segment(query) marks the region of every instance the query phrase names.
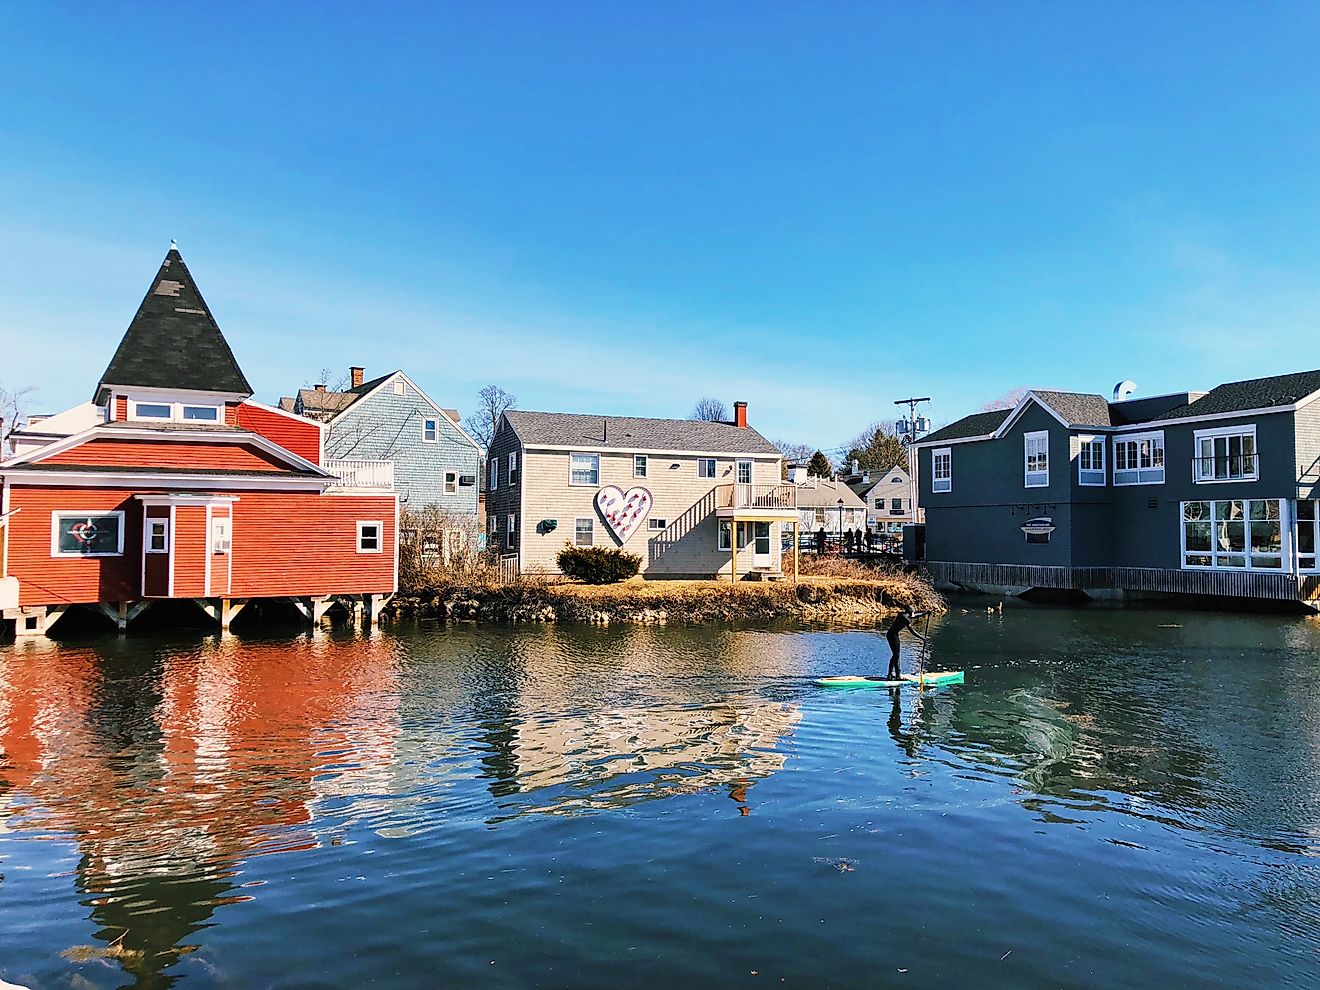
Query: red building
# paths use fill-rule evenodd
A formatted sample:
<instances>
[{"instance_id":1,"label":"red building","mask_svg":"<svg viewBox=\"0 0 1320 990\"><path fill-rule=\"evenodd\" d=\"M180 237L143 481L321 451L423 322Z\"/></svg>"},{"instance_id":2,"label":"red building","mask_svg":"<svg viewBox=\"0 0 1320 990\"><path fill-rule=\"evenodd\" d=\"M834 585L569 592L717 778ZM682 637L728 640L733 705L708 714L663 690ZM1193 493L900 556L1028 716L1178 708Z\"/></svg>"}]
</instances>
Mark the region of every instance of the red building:
<instances>
[{"instance_id":1,"label":"red building","mask_svg":"<svg viewBox=\"0 0 1320 990\"><path fill-rule=\"evenodd\" d=\"M353 491L322 467L322 425L252 401L252 391L177 250L172 247L96 388L94 403L104 411L94 426L21 453L0 465L0 606L19 634L42 634L72 605L92 606L124 628L154 600L190 598L225 628L243 606L254 599L287 599L315 622L337 601L372 620L397 584L397 499L392 493Z\"/></svg>"}]
</instances>

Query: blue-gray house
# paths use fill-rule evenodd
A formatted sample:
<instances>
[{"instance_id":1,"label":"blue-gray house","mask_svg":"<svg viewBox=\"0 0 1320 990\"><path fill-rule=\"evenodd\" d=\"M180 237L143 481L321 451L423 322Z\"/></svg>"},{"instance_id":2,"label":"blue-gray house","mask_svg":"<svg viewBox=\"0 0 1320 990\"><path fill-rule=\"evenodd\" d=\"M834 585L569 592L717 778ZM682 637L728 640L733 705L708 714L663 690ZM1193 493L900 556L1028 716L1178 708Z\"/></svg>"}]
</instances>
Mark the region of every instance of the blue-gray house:
<instances>
[{"instance_id":1,"label":"blue-gray house","mask_svg":"<svg viewBox=\"0 0 1320 990\"><path fill-rule=\"evenodd\" d=\"M392 488L398 495L401 507L415 509L433 504L452 516L469 518L478 533L478 481L481 452L479 444L462 429L457 412L439 406L401 370L365 382L362 367L352 367L348 389L334 390L318 385L281 400L281 408L326 423L323 464L354 488Z\"/></svg>"},{"instance_id":2,"label":"blue-gray house","mask_svg":"<svg viewBox=\"0 0 1320 990\"><path fill-rule=\"evenodd\" d=\"M1099 597L1188 594L1300 602L1314 609L1320 602L1320 370L1224 384L1212 390L1133 399L1120 387L1110 400L1099 395L1040 390L1028 392L1014 409L973 414L933 433L917 445L920 497L927 523L908 543L909 559L920 559L936 580L987 590L1071 589Z\"/></svg>"}]
</instances>

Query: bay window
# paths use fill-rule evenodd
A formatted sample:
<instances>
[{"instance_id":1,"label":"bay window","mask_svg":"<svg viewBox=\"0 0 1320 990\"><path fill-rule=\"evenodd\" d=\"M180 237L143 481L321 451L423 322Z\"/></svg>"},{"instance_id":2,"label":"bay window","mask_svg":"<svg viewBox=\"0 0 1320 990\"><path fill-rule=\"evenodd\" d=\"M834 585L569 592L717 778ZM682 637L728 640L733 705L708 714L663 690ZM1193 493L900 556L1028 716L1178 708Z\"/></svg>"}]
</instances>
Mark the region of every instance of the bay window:
<instances>
[{"instance_id":1,"label":"bay window","mask_svg":"<svg viewBox=\"0 0 1320 990\"><path fill-rule=\"evenodd\" d=\"M1255 427L1251 426L1199 431L1195 432L1195 446L1196 456L1194 462L1195 481L1199 483L1234 480L1256 480L1258 476Z\"/></svg>"},{"instance_id":2,"label":"bay window","mask_svg":"<svg viewBox=\"0 0 1320 990\"><path fill-rule=\"evenodd\" d=\"M1279 570L1284 569L1283 502L1277 499L1196 500L1182 503L1182 535L1183 567L1188 568Z\"/></svg>"},{"instance_id":3,"label":"bay window","mask_svg":"<svg viewBox=\"0 0 1320 990\"><path fill-rule=\"evenodd\" d=\"M1113 438L1113 482L1114 486L1157 484L1163 484L1165 480L1165 461L1164 436L1162 431L1153 433L1128 434Z\"/></svg>"}]
</instances>

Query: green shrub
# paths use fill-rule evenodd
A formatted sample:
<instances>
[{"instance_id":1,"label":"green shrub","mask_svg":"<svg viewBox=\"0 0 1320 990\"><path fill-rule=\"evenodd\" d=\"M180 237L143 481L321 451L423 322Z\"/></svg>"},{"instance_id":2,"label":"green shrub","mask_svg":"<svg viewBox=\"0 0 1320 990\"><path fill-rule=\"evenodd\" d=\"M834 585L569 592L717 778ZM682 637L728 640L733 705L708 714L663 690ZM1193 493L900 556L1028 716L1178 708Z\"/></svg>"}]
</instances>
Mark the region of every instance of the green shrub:
<instances>
[{"instance_id":1,"label":"green shrub","mask_svg":"<svg viewBox=\"0 0 1320 990\"><path fill-rule=\"evenodd\" d=\"M563 574L590 584L606 584L620 582L638 574L642 557L619 550L600 547L578 547L568 544L558 555L558 565Z\"/></svg>"}]
</instances>

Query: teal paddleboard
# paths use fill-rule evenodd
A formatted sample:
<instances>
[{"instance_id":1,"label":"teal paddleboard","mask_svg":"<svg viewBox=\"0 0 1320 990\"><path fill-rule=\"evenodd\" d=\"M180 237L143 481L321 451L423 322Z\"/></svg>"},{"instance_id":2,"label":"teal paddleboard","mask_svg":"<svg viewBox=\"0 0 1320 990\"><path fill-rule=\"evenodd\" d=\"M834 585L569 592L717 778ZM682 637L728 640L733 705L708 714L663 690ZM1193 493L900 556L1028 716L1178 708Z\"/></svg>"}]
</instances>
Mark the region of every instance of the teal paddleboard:
<instances>
[{"instance_id":1,"label":"teal paddleboard","mask_svg":"<svg viewBox=\"0 0 1320 990\"><path fill-rule=\"evenodd\" d=\"M898 687L922 683L926 686L936 686L954 683L962 683L964 679L964 671L933 671L924 673L924 678L920 678L916 675L906 674L899 680L887 680L882 678L857 675L829 676L815 679L814 684L824 687L849 688Z\"/></svg>"}]
</instances>

